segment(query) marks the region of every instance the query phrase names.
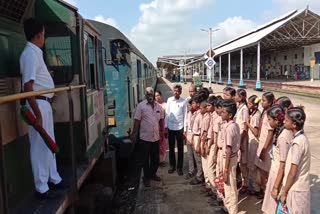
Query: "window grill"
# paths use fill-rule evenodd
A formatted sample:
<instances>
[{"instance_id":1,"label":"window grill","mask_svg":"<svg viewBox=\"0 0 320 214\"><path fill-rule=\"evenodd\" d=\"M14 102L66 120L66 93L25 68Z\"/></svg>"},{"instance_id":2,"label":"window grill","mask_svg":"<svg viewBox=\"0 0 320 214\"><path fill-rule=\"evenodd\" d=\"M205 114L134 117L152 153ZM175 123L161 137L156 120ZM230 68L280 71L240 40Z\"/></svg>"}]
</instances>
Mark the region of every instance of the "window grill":
<instances>
[{"instance_id":1,"label":"window grill","mask_svg":"<svg viewBox=\"0 0 320 214\"><path fill-rule=\"evenodd\" d=\"M25 11L27 8L30 1L31 0L0 0L0 16L18 22L20 22L24 15Z\"/></svg>"}]
</instances>

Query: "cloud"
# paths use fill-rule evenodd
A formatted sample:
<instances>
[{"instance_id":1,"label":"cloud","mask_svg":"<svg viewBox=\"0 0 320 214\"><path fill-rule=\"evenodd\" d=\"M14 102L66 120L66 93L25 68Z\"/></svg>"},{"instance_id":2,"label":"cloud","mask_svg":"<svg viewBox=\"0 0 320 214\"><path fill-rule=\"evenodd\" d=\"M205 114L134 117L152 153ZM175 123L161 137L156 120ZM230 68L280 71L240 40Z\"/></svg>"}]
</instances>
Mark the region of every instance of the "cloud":
<instances>
[{"instance_id":1,"label":"cloud","mask_svg":"<svg viewBox=\"0 0 320 214\"><path fill-rule=\"evenodd\" d=\"M209 43L209 37L207 33L200 30L201 26L192 26L192 17L195 12L214 4L214 0L178 0L174 1L170 0L155 0L150 3L140 5L141 16L138 23L131 29L130 37L134 44L154 63L155 63L158 57L165 55L187 54L196 53L204 53L208 49ZM235 17L231 17L222 22L217 24L215 27L221 29L213 34L213 47L237 36L257 26L253 21L245 19L242 17L237 16Z\"/></svg>"},{"instance_id":2,"label":"cloud","mask_svg":"<svg viewBox=\"0 0 320 214\"><path fill-rule=\"evenodd\" d=\"M234 16L236 17L230 17L225 20L217 25L216 28L219 28L220 30L216 32L216 40L215 44L218 45L229 40L234 38L257 27L257 23L251 20L243 18L244 17L238 16Z\"/></svg>"},{"instance_id":3,"label":"cloud","mask_svg":"<svg viewBox=\"0 0 320 214\"><path fill-rule=\"evenodd\" d=\"M66 2L74 6L77 6L77 0L63 0Z\"/></svg>"},{"instance_id":4,"label":"cloud","mask_svg":"<svg viewBox=\"0 0 320 214\"><path fill-rule=\"evenodd\" d=\"M115 19L111 18L106 18L101 15L99 15L95 17L94 20L97 21L110 25L118 29L119 29L119 27Z\"/></svg>"},{"instance_id":5,"label":"cloud","mask_svg":"<svg viewBox=\"0 0 320 214\"><path fill-rule=\"evenodd\" d=\"M272 0L274 6L284 12L285 11L296 9L302 9L307 7L308 4L309 6L309 8L317 12L320 12L320 1L318 0L280 0Z\"/></svg>"},{"instance_id":6,"label":"cloud","mask_svg":"<svg viewBox=\"0 0 320 214\"><path fill-rule=\"evenodd\" d=\"M264 20L269 20L280 16L293 10L300 9L305 9L309 5L309 9L317 13L320 13L320 1L318 0L272 0L272 9L269 9L263 12Z\"/></svg>"}]
</instances>

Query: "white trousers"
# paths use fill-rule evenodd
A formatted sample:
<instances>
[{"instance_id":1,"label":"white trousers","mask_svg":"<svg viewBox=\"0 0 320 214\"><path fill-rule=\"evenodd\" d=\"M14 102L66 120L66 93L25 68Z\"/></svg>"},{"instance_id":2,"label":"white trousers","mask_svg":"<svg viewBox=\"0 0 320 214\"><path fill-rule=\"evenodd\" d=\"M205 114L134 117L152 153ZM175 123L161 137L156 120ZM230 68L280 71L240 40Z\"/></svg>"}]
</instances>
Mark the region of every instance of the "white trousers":
<instances>
[{"instance_id":1,"label":"white trousers","mask_svg":"<svg viewBox=\"0 0 320 214\"><path fill-rule=\"evenodd\" d=\"M55 155L51 152L38 132L31 126L29 126L29 132L30 150L31 162L34 179L35 188L37 192L43 193L49 190L48 181L53 182L51 183L58 184L62 179L57 171L56 160ZM36 100L37 103L42 115L43 128L47 131L48 135L55 141L53 120L52 108L49 102L42 100Z\"/></svg>"}]
</instances>

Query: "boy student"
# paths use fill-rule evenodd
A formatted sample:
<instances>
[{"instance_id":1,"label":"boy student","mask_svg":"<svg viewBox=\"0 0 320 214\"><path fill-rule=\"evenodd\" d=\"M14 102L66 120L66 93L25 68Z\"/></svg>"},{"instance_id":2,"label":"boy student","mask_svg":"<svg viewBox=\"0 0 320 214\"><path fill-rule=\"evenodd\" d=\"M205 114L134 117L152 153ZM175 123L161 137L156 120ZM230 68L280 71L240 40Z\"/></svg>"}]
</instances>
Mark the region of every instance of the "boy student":
<instances>
[{"instance_id":1,"label":"boy student","mask_svg":"<svg viewBox=\"0 0 320 214\"><path fill-rule=\"evenodd\" d=\"M210 194L211 194L211 186L209 180L208 169L207 162L208 138L208 131L210 124L211 119L210 115L207 111L207 105L206 101L203 101L200 105L201 114L203 114L202 120L200 124L200 151L202 167L204 173L205 183L205 189L201 190L201 192L206 193L206 192Z\"/></svg>"},{"instance_id":2,"label":"boy student","mask_svg":"<svg viewBox=\"0 0 320 214\"><path fill-rule=\"evenodd\" d=\"M238 211L238 194L236 180L237 156L237 154L240 148L240 130L239 125L235 123L233 119L237 111L237 106L235 102L230 100L225 100L223 103L223 107L221 113L221 119L226 122L224 126L222 135L223 139L223 174L224 184L225 198L224 203L227 209L230 214L236 214Z\"/></svg>"},{"instance_id":3,"label":"boy student","mask_svg":"<svg viewBox=\"0 0 320 214\"><path fill-rule=\"evenodd\" d=\"M201 146L200 144L201 140L200 136L201 132L201 125L203 118L203 116L206 112L206 107L204 107L199 105L208 98L209 94L206 90L202 89L193 97L193 101L194 101L196 105L200 106L200 108L198 111L199 112L195 118L193 124L192 123L193 143L192 143L194 150L194 157L196 161L197 169L197 175L190 181L190 185L196 185L202 183L203 183L203 173L201 159L200 152Z\"/></svg>"},{"instance_id":4,"label":"boy student","mask_svg":"<svg viewBox=\"0 0 320 214\"><path fill-rule=\"evenodd\" d=\"M195 159L193 145L193 135L192 130L193 124L197 115L199 112L199 105L192 99L194 98L190 98L188 102L189 102L189 109L185 125L186 139L187 152L188 158L188 166L189 170L185 178L187 180L193 177L194 177L197 172L196 164Z\"/></svg>"},{"instance_id":5,"label":"boy student","mask_svg":"<svg viewBox=\"0 0 320 214\"><path fill-rule=\"evenodd\" d=\"M214 122L215 122L218 117L218 115L215 111L215 105L217 100L217 96L210 96L207 101L207 113L208 117L204 119L203 123L205 127L205 130L207 130L206 135L206 147L204 157L202 160L205 161L205 165L203 162L203 166L205 174L205 179L207 175L207 181L209 185L210 189L207 194L206 196L212 196L215 191L215 187L214 180L215 178L214 173L215 163L214 165L215 146L213 127Z\"/></svg>"},{"instance_id":6,"label":"boy student","mask_svg":"<svg viewBox=\"0 0 320 214\"><path fill-rule=\"evenodd\" d=\"M194 154L196 161L198 171L196 177L192 180L190 182L191 185L195 185L199 184L203 182L203 170L201 156L202 152L201 151L201 143L202 139L201 138L202 134L201 130L203 119L206 113L206 104L205 102L201 102L199 112L195 118L192 128L193 138ZM198 103L197 99L194 100Z\"/></svg>"},{"instance_id":7,"label":"boy student","mask_svg":"<svg viewBox=\"0 0 320 214\"><path fill-rule=\"evenodd\" d=\"M222 129L225 122L221 120L221 116L222 106L224 101L222 98L218 98L216 102L215 111L218 116L213 122L213 126L214 146L214 151L213 162L216 166L216 177L221 177L223 172L223 157L222 148L223 144L222 135ZM214 206L223 205L223 195L219 192L217 192L217 200L213 200L209 199L209 203Z\"/></svg>"}]
</instances>

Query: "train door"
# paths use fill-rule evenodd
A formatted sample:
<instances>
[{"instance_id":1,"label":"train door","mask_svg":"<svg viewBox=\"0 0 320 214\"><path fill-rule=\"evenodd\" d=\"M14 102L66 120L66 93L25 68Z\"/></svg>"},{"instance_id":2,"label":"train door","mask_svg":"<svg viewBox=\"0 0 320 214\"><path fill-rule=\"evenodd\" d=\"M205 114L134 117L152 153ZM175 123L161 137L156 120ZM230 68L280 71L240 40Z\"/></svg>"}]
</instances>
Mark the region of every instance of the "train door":
<instances>
[{"instance_id":1,"label":"train door","mask_svg":"<svg viewBox=\"0 0 320 214\"><path fill-rule=\"evenodd\" d=\"M104 79L104 72L99 72L99 71L103 65L101 65L101 43L99 39L99 34L94 27L87 22L85 22L83 39L84 49L84 71L85 81L87 86L86 99L86 123L88 135L87 136L87 142L86 147L87 155L89 158L93 155L97 154L101 144L104 143L102 133L106 123L104 113L105 103L104 99L105 95L104 86L105 88Z\"/></svg>"},{"instance_id":2,"label":"train door","mask_svg":"<svg viewBox=\"0 0 320 214\"><path fill-rule=\"evenodd\" d=\"M112 63L108 66L106 74L108 83L109 105L108 110L110 133L112 135L119 139L123 139L128 137L131 127L131 120L127 119L132 116L131 103L131 84L132 80L130 79L131 67L129 66L130 62L130 56L129 45L124 41L120 39L114 39L109 42L111 61Z\"/></svg>"}]
</instances>

